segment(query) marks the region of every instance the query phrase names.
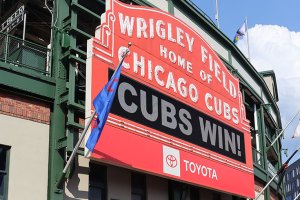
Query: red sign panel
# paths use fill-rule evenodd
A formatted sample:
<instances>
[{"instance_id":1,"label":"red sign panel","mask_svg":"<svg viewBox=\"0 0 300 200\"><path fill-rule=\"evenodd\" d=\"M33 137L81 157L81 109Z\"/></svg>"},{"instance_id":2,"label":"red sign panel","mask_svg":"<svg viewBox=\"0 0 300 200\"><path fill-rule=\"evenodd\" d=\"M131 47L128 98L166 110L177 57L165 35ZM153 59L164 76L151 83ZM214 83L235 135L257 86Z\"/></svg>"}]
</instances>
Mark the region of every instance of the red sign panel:
<instances>
[{"instance_id":1,"label":"red sign panel","mask_svg":"<svg viewBox=\"0 0 300 200\"><path fill-rule=\"evenodd\" d=\"M101 159L102 161L166 177L247 197L254 198L254 180L253 173L251 139L248 121L245 116L245 111L242 101L238 79L233 76L213 50L200 35L183 22L163 11L147 7L127 5L117 1L112 0L107 3L107 11L102 17L102 24L96 31L95 37L88 41L87 76L87 116L92 110L92 101L108 80L113 70L118 64L123 50L131 41L130 54L125 59L118 89L107 123L90 159Z\"/></svg>"}]
</instances>

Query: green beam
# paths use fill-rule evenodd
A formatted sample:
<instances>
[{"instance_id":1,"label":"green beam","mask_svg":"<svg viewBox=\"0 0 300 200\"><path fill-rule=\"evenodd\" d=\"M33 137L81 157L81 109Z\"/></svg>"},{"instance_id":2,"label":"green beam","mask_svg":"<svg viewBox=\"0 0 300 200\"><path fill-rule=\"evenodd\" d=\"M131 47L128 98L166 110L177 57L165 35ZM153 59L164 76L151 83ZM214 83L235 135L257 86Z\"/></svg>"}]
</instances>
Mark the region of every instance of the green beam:
<instances>
[{"instance_id":1,"label":"green beam","mask_svg":"<svg viewBox=\"0 0 300 200\"><path fill-rule=\"evenodd\" d=\"M83 55L81 56L85 56L88 54L86 52L79 49L75 46L76 47L70 47L70 51L75 53L76 54L77 53Z\"/></svg>"},{"instance_id":2,"label":"green beam","mask_svg":"<svg viewBox=\"0 0 300 200\"><path fill-rule=\"evenodd\" d=\"M53 75L55 79L56 83L55 94L55 98L51 115L50 133L49 144L49 157L48 180L48 200L63 200L64 192L64 188L57 188L56 185L62 173L64 166L65 148L60 149L61 146L62 148L65 144L61 142L61 138L64 138L66 135L66 111L65 104L61 104L61 95L67 92L66 84L67 82L66 77L68 66L62 62L61 57L63 50L61 43L62 36L63 32L64 20L68 18L70 5L68 0L54 0L54 11L53 15L57 17L54 21L56 27L52 26L53 30L53 34L52 49L53 49L52 62Z\"/></svg>"},{"instance_id":3,"label":"green beam","mask_svg":"<svg viewBox=\"0 0 300 200\"><path fill-rule=\"evenodd\" d=\"M168 12L173 15L174 15L174 5L173 0L168 0Z\"/></svg>"},{"instance_id":4,"label":"green beam","mask_svg":"<svg viewBox=\"0 0 300 200\"><path fill-rule=\"evenodd\" d=\"M92 16L95 17L95 18L100 20L100 16L97 14L89 10L83 6L79 4L76 2L77 3L72 2L71 5L73 7L77 9L79 9Z\"/></svg>"},{"instance_id":5,"label":"green beam","mask_svg":"<svg viewBox=\"0 0 300 200\"><path fill-rule=\"evenodd\" d=\"M72 26L74 27L71 26L70 33L73 33L78 34L86 38L87 39L89 39L93 36L81 30L76 27Z\"/></svg>"},{"instance_id":6,"label":"green beam","mask_svg":"<svg viewBox=\"0 0 300 200\"><path fill-rule=\"evenodd\" d=\"M52 78L48 76L39 74L38 72L33 72L25 68L21 68L16 66L11 65L7 63L0 62L0 85L1 85L18 90L25 91L29 93L29 95L37 95L41 97L41 98L54 99L55 87L55 83L54 78Z\"/></svg>"}]
</instances>

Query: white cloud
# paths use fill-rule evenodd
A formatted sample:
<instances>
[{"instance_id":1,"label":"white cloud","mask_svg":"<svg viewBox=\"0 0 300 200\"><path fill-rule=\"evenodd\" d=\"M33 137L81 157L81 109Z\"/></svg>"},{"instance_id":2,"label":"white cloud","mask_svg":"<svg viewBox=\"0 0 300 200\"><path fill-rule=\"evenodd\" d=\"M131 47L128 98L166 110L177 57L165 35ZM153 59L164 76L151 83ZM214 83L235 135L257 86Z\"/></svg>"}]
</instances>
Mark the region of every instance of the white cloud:
<instances>
[{"instance_id":1,"label":"white cloud","mask_svg":"<svg viewBox=\"0 0 300 200\"><path fill-rule=\"evenodd\" d=\"M277 81L277 84L279 96L279 106L281 113L283 128L287 124L300 108L300 32L296 32L290 31L285 27L274 25L255 25L254 27L249 29L249 41L251 60L252 65L259 71L274 70ZM300 145L300 140L289 140L298 122L300 116L298 115L291 125L286 131L286 138L283 142L283 148L290 147L293 142L292 148L289 148L289 154L291 154L296 147ZM238 46L245 55L247 55L247 39L245 38L238 43Z\"/></svg>"},{"instance_id":2,"label":"white cloud","mask_svg":"<svg viewBox=\"0 0 300 200\"><path fill-rule=\"evenodd\" d=\"M300 32L294 32L290 31L285 27L274 25L255 25L254 27L249 29L249 41L251 62L258 71L274 70L277 80L277 84L279 95L279 107L281 112L283 124L284 126L295 113L296 109L300 109ZM238 43L239 48L247 55L247 41L245 37L241 42Z\"/></svg>"}]
</instances>

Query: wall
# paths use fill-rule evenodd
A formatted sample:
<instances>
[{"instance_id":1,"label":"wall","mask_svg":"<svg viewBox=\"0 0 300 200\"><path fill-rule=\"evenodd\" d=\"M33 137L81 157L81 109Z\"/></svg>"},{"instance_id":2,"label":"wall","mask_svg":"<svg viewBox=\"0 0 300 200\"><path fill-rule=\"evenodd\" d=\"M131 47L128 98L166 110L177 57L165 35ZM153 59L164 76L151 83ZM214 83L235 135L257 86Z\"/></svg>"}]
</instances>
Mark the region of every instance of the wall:
<instances>
[{"instance_id":1,"label":"wall","mask_svg":"<svg viewBox=\"0 0 300 200\"><path fill-rule=\"evenodd\" d=\"M49 133L49 125L15 117L0 114L0 143L11 147L10 153L9 168L8 200L18 200L22 199L27 200L36 200L47 199L48 164Z\"/></svg>"},{"instance_id":2,"label":"wall","mask_svg":"<svg viewBox=\"0 0 300 200\"><path fill-rule=\"evenodd\" d=\"M168 1L166 0L156 1L158 0L148 0L148 2L154 5L160 9L164 11L168 12Z\"/></svg>"},{"instance_id":3,"label":"wall","mask_svg":"<svg viewBox=\"0 0 300 200\"><path fill-rule=\"evenodd\" d=\"M268 87L270 92L273 96L275 99L274 88L274 82L271 76L264 76L263 78L266 83Z\"/></svg>"},{"instance_id":4,"label":"wall","mask_svg":"<svg viewBox=\"0 0 300 200\"><path fill-rule=\"evenodd\" d=\"M107 169L107 175L108 195L108 199L128 200L131 200L131 176L130 171L125 169L113 166L109 166Z\"/></svg>"},{"instance_id":5,"label":"wall","mask_svg":"<svg viewBox=\"0 0 300 200\"><path fill-rule=\"evenodd\" d=\"M163 179L158 177L148 175L147 178L147 199L164 200L168 199L168 181L167 179Z\"/></svg>"},{"instance_id":6,"label":"wall","mask_svg":"<svg viewBox=\"0 0 300 200\"><path fill-rule=\"evenodd\" d=\"M262 183L256 180L255 181L255 196L259 196L258 195L262 190L264 186ZM262 194L261 195L258 199L259 200L264 200L264 193Z\"/></svg>"},{"instance_id":7,"label":"wall","mask_svg":"<svg viewBox=\"0 0 300 200\"><path fill-rule=\"evenodd\" d=\"M7 115L29 120L46 124L50 124L50 110L49 105L41 101L35 100L29 98L14 94L3 91L0 90L0 113Z\"/></svg>"},{"instance_id":8,"label":"wall","mask_svg":"<svg viewBox=\"0 0 300 200\"><path fill-rule=\"evenodd\" d=\"M75 170L71 178L72 179L67 180L65 186L64 200L79 199L83 200L84 199L88 199L89 179L89 159L86 158L82 156L78 156L78 159Z\"/></svg>"},{"instance_id":9,"label":"wall","mask_svg":"<svg viewBox=\"0 0 300 200\"><path fill-rule=\"evenodd\" d=\"M8 199L13 200L26 199L35 200L47 199L48 169L49 130L50 116L50 106L44 102L39 101L32 98L22 96L10 93L4 91L0 91L0 143L11 147L10 152L8 190Z\"/></svg>"}]
</instances>

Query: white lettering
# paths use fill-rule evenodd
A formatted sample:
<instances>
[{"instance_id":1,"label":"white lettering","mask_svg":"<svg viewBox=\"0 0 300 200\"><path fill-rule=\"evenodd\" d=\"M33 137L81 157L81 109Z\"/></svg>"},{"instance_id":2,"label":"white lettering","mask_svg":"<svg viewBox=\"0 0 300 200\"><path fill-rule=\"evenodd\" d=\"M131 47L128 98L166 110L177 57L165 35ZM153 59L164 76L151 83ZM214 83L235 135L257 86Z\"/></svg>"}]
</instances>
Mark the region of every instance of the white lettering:
<instances>
[{"instance_id":1,"label":"white lettering","mask_svg":"<svg viewBox=\"0 0 300 200\"><path fill-rule=\"evenodd\" d=\"M158 20L156 23L156 32L158 36L162 39L165 39L166 35L165 30L162 26L166 25L165 24L162 20Z\"/></svg>"},{"instance_id":2,"label":"white lettering","mask_svg":"<svg viewBox=\"0 0 300 200\"><path fill-rule=\"evenodd\" d=\"M213 99L212 98L212 95L210 93L206 93L205 95L205 99L206 107L209 109L207 110L213 111L213 108L209 102L209 100Z\"/></svg>"},{"instance_id":3,"label":"white lettering","mask_svg":"<svg viewBox=\"0 0 300 200\"><path fill-rule=\"evenodd\" d=\"M149 24L150 31L149 36L150 38L154 38L154 21L151 17L149 20L150 23Z\"/></svg>"},{"instance_id":4,"label":"white lettering","mask_svg":"<svg viewBox=\"0 0 300 200\"><path fill-rule=\"evenodd\" d=\"M227 70L224 65L221 65L220 62L222 62L218 59L215 60L211 54L212 53L209 53L207 49L201 45L200 49L201 53L201 60L203 64L206 64L208 62L207 66L208 68L212 73L218 82L221 83L226 92L229 93L230 96L234 98L237 98L237 90L232 78L230 80L231 74L230 76L228 72L227 74ZM205 78L203 73L201 74L200 72L200 77L203 81ZM212 82L212 80L209 81Z\"/></svg>"},{"instance_id":5,"label":"white lettering","mask_svg":"<svg viewBox=\"0 0 300 200\"><path fill-rule=\"evenodd\" d=\"M152 60L149 60L142 56L139 56L137 52L133 52L133 62L131 67L129 63L124 63L124 68L127 70L132 70L132 72L144 78L146 78L150 81L155 80L152 83L165 88L166 89L170 90L175 93L178 93L184 98L190 97L189 98L193 103L197 103L199 100L199 92L197 86L191 82L188 82L186 78L180 77L176 77L171 70L166 71L164 67L160 65L155 65ZM168 55L169 53L165 47L161 46L161 55L167 54Z\"/></svg>"},{"instance_id":6,"label":"white lettering","mask_svg":"<svg viewBox=\"0 0 300 200\"><path fill-rule=\"evenodd\" d=\"M138 61L138 57L137 53L133 53L134 57L134 72L137 73L138 73L138 68L141 68L141 76L144 77L145 75L145 59L142 55L141 58L141 59L142 60Z\"/></svg>"},{"instance_id":7,"label":"white lettering","mask_svg":"<svg viewBox=\"0 0 300 200\"><path fill-rule=\"evenodd\" d=\"M221 99L216 97L209 93L206 93L205 96L205 103L208 110L213 111L218 115L223 115L223 116L225 119L233 121L236 124L240 123L239 122L239 113L237 108L233 107L232 107L226 102Z\"/></svg>"},{"instance_id":8,"label":"white lettering","mask_svg":"<svg viewBox=\"0 0 300 200\"><path fill-rule=\"evenodd\" d=\"M169 23L167 24L168 30L168 40L172 42L176 42L176 40L177 39L173 38L172 33L172 27L171 23Z\"/></svg>"},{"instance_id":9,"label":"white lettering","mask_svg":"<svg viewBox=\"0 0 300 200\"><path fill-rule=\"evenodd\" d=\"M184 47L186 46L182 43L183 35L181 35L185 32L180 28L178 27L176 28L177 32L177 42L180 46Z\"/></svg>"},{"instance_id":10,"label":"white lettering","mask_svg":"<svg viewBox=\"0 0 300 200\"><path fill-rule=\"evenodd\" d=\"M141 37L143 33L143 37L145 38L149 37L147 35L146 28L147 30L147 25L145 19L143 18L137 18L137 38L141 38Z\"/></svg>"},{"instance_id":11,"label":"white lettering","mask_svg":"<svg viewBox=\"0 0 300 200\"><path fill-rule=\"evenodd\" d=\"M185 171L200 176L208 178L215 180L218 180L217 173L218 172L214 169L191 161L185 160L182 161L185 163Z\"/></svg>"},{"instance_id":12,"label":"white lettering","mask_svg":"<svg viewBox=\"0 0 300 200\"><path fill-rule=\"evenodd\" d=\"M125 35L126 33L126 29L127 31L127 35L131 37L132 35L134 23L134 17L131 17L129 20L129 16L125 16L125 20L123 14L121 13L119 13L121 33Z\"/></svg>"},{"instance_id":13,"label":"white lettering","mask_svg":"<svg viewBox=\"0 0 300 200\"><path fill-rule=\"evenodd\" d=\"M166 88L169 89L170 87L174 89L173 90L176 94L177 92L175 84L174 77L172 72L169 72L166 84Z\"/></svg>"},{"instance_id":14,"label":"white lettering","mask_svg":"<svg viewBox=\"0 0 300 200\"><path fill-rule=\"evenodd\" d=\"M194 84L190 84L189 91L191 100L196 103L197 102L198 102L199 97L197 88L196 87Z\"/></svg>"},{"instance_id":15,"label":"white lettering","mask_svg":"<svg viewBox=\"0 0 300 200\"><path fill-rule=\"evenodd\" d=\"M193 36L191 39L188 33L186 33L186 37L188 44L188 48L191 53L193 49L194 40Z\"/></svg>"},{"instance_id":16,"label":"white lettering","mask_svg":"<svg viewBox=\"0 0 300 200\"><path fill-rule=\"evenodd\" d=\"M159 72L163 73L164 71L164 70L161 66L157 65L155 68L155 75L154 76L156 81L160 86L164 86L164 81L160 79L159 78L158 76Z\"/></svg>"},{"instance_id":17,"label":"white lettering","mask_svg":"<svg viewBox=\"0 0 300 200\"><path fill-rule=\"evenodd\" d=\"M189 52L192 52L195 39L187 33L181 28L176 26L174 27L172 23L166 23L165 21L161 20L154 21L153 17L148 19L140 17L131 17L120 12L119 13L119 18L121 33L125 35L126 34L131 37L133 36L134 28L136 28L136 38L149 38L154 39L152 38L158 37L163 40L167 39L169 41L173 43L177 43L180 47L187 48Z\"/></svg>"},{"instance_id":18,"label":"white lettering","mask_svg":"<svg viewBox=\"0 0 300 200\"><path fill-rule=\"evenodd\" d=\"M181 96L186 97L187 97L187 94L186 81L184 78L179 78L178 81L178 89Z\"/></svg>"},{"instance_id":19,"label":"white lettering","mask_svg":"<svg viewBox=\"0 0 300 200\"><path fill-rule=\"evenodd\" d=\"M174 64L177 63L178 66L190 73L194 73L192 71L192 63L181 56L176 54L174 51L168 51L168 50L165 46L161 45L160 46L160 56L166 59L169 59L170 62Z\"/></svg>"}]
</instances>

